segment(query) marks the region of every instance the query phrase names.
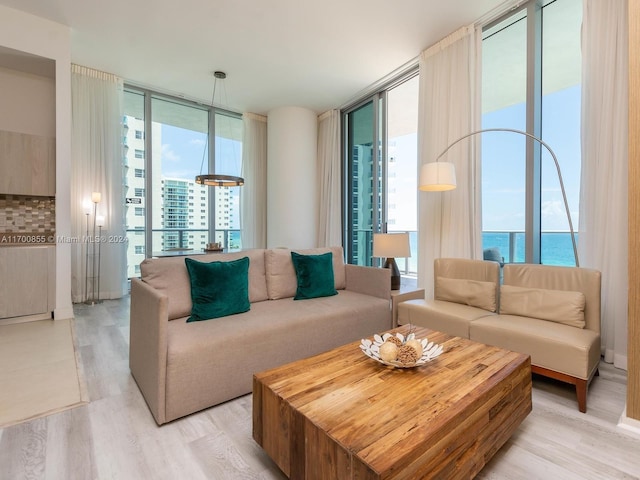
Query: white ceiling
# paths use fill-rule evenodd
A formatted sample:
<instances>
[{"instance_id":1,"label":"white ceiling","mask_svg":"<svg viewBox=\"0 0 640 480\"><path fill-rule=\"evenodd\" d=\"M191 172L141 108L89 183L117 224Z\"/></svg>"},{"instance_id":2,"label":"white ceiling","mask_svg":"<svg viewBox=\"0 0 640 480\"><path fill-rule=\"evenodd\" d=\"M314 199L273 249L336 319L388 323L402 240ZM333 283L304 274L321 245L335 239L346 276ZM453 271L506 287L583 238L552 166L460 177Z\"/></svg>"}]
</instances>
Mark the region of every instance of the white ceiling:
<instances>
[{"instance_id":1,"label":"white ceiling","mask_svg":"<svg viewBox=\"0 0 640 480\"><path fill-rule=\"evenodd\" d=\"M207 103L211 100L214 70L224 70L228 76L224 83L226 96L221 105L240 112L265 113L281 105L306 107L319 113L341 106L381 79L417 57L421 51L460 27L472 23L493 10L513 1L497 0L328 0L146 0L0 0L0 4L70 26L72 33L72 62L118 75L128 82Z\"/></svg>"}]
</instances>

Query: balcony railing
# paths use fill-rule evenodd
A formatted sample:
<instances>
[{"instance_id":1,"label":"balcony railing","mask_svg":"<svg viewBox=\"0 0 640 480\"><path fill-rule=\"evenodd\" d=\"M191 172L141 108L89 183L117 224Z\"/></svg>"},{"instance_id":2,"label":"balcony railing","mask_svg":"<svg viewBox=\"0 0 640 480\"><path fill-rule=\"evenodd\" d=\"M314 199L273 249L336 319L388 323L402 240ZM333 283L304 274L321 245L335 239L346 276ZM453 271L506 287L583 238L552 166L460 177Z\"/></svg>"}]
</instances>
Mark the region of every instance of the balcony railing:
<instances>
[{"instance_id":1,"label":"balcony railing","mask_svg":"<svg viewBox=\"0 0 640 480\"><path fill-rule=\"evenodd\" d=\"M205 248L207 242L217 242L221 243L222 248L228 248L233 249L240 248L240 240L241 230L237 229L215 229L215 239L208 239L208 229L167 228L163 229L152 229L153 238L152 243L154 250L159 251L174 249L192 249L197 250ZM146 231L139 229L126 229L127 235L138 233L143 233ZM197 235L198 238L190 238L190 235ZM204 239L199 238L202 234L206 234Z\"/></svg>"},{"instance_id":2,"label":"balcony railing","mask_svg":"<svg viewBox=\"0 0 640 480\"><path fill-rule=\"evenodd\" d=\"M523 263L525 259L525 234L521 231L482 231L483 249L497 248L505 263ZM548 265L575 266L571 237L569 232L542 232L541 241L541 262ZM372 256L372 232L368 230L358 230L355 236L354 251L357 258L351 259L353 263L364 265L370 264ZM412 257L406 258L396 258L396 262L400 271L403 276L417 276L417 231L403 230L389 230L388 233L409 233Z\"/></svg>"}]
</instances>

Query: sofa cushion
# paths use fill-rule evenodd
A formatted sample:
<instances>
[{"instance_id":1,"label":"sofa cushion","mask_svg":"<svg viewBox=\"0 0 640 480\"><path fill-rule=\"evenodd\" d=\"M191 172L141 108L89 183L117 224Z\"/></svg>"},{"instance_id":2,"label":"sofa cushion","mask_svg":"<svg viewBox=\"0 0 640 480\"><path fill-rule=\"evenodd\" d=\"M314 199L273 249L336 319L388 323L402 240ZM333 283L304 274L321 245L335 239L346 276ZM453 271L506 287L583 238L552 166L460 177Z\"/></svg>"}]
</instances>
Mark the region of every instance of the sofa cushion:
<instances>
[{"instance_id":1,"label":"sofa cushion","mask_svg":"<svg viewBox=\"0 0 640 480\"><path fill-rule=\"evenodd\" d=\"M189 274L191 287L192 311L187 322L200 321L246 312L250 309L250 305L248 293L248 283L249 257L244 257L236 260L224 262L219 261L209 262L202 262L189 258L185 258L186 267Z\"/></svg>"},{"instance_id":2,"label":"sofa cushion","mask_svg":"<svg viewBox=\"0 0 640 480\"><path fill-rule=\"evenodd\" d=\"M496 312L496 285L494 282L443 277L436 277L434 297L438 300L453 302L471 306L483 309L492 312Z\"/></svg>"},{"instance_id":3,"label":"sofa cushion","mask_svg":"<svg viewBox=\"0 0 640 480\"><path fill-rule=\"evenodd\" d=\"M157 290L168 298L168 320L190 316L192 307L190 279L185 265L184 256L156 258L145 259L141 264L141 279ZM250 262L249 269L249 299L251 303L267 300L267 289L265 277L265 257L263 248L238 252L197 255L186 258L192 258L202 262L235 260L244 257L249 257Z\"/></svg>"},{"instance_id":4,"label":"sofa cushion","mask_svg":"<svg viewBox=\"0 0 640 480\"><path fill-rule=\"evenodd\" d=\"M482 317L470 323L470 339L479 342L530 355L532 364L571 376L583 379L588 379L599 364L600 356L600 334L586 329L572 328L561 324L535 318L501 314Z\"/></svg>"},{"instance_id":5,"label":"sofa cushion","mask_svg":"<svg viewBox=\"0 0 640 480\"><path fill-rule=\"evenodd\" d=\"M297 279L297 289L293 300L299 300L315 298L336 295L338 291L335 289L332 260L332 252L316 255L303 255L295 252L291 252L292 260Z\"/></svg>"},{"instance_id":6,"label":"sofa cushion","mask_svg":"<svg viewBox=\"0 0 640 480\"><path fill-rule=\"evenodd\" d=\"M254 373L326 351L391 328L391 313L388 300L340 289L337 295L296 302L291 298L254 304L250 311L234 316L220 318L214 321L186 323L185 319L178 319L168 323L168 338L166 388L166 417L168 421L250 392Z\"/></svg>"},{"instance_id":7,"label":"sofa cushion","mask_svg":"<svg viewBox=\"0 0 640 480\"><path fill-rule=\"evenodd\" d=\"M402 325L409 324L425 327L452 335L465 338L469 338L469 326L472 321L482 317L496 314L486 310L458 303L431 299L416 299L402 302L398 304L398 323Z\"/></svg>"},{"instance_id":8,"label":"sofa cushion","mask_svg":"<svg viewBox=\"0 0 640 480\"><path fill-rule=\"evenodd\" d=\"M585 328L585 320L584 313L586 300L585 295L581 292L512 286L513 285L502 285L500 293L500 313L536 318L564 324L579 328Z\"/></svg>"},{"instance_id":9,"label":"sofa cushion","mask_svg":"<svg viewBox=\"0 0 640 480\"><path fill-rule=\"evenodd\" d=\"M266 282L269 299L273 300L277 299L294 297L297 290L297 279L291 256L291 250L284 248L278 248L265 251L265 260ZM342 247L331 247L327 248L301 249L294 250L295 252L305 255L315 255L330 252L333 254L333 258L334 282L336 290L343 290L346 286L346 280L343 253Z\"/></svg>"}]
</instances>

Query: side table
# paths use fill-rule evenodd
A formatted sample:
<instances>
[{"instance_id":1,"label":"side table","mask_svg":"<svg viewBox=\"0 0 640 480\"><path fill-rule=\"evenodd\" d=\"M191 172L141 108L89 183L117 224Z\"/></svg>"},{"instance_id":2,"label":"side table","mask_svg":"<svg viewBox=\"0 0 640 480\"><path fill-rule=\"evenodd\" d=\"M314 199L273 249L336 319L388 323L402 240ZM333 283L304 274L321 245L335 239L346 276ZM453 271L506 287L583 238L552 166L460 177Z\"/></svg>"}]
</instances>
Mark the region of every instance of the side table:
<instances>
[{"instance_id":1,"label":"side table","mask_svg":"<svg viewBox=\"0 0 640 480\"><path fill-rule=\"evenodd\" d=\"M393 326L394 328L398 326L398 304L405 301L415 299L423 299L425 296L425 290L422 288L418 288L414 286L407 286L401 285L400 290L391 290L391 303Z\"/></svg>"}]
</instances>

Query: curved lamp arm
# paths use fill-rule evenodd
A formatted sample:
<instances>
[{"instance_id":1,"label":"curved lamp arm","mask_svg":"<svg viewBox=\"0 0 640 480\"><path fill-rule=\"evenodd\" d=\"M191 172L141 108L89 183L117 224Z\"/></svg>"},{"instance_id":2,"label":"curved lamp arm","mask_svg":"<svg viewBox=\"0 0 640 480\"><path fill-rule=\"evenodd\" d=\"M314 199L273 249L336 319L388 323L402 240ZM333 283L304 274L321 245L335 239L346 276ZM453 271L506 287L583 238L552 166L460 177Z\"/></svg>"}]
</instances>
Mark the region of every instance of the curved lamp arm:
<instances>
[{"instance_id":1,"label":"curved lamp arm","mask_svg":"<svg viewBox=\"0 0 640 480\"><path fill-rule=\"evenodd\" d=\"M527 132L515 129L507 128L488 128L471 132L459 138L453 142L441 153L436 157L435 164L455 145L468 137L487 132L509 132L523 135L536 141L546 148L551 155L555 164L565 208L569 226L576 265L578 268L579 264L575 235L570 213L563 180L559 163L555 154L549 145L541 139ZM432 184L428 187L424 189L421 181L420 189L436 191L443 189ZM424 164L423 169L429 164ZM452 163L450 168L453 169ZM440 162L443 163L450 163L448 162Z\"/></svg>"}]
</instances>

